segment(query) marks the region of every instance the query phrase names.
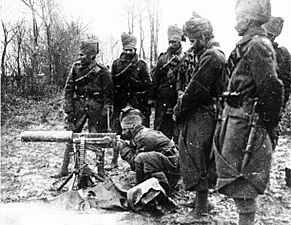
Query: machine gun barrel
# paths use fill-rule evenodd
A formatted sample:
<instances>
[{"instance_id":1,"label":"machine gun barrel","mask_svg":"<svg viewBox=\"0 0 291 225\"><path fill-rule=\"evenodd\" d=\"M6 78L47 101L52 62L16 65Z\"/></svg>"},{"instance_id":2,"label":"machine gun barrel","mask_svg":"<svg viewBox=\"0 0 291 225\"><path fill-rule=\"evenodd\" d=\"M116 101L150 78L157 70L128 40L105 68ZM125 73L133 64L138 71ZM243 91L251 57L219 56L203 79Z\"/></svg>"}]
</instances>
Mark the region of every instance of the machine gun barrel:
<instances>
[{"instance_id":1,"label":"machine gun barrel","mask_svg":"<svg viewBox=\"0 0 291 225\"><path fill-rule=\"evenodd\" d=\"M93 144L104 147L113 147L113 149L116 145L117 139L116 133L74 133L71 131L26 131L21 133L21 141L26 142L63 142L80 143L82 137L84 137L86 141L86 143L91 144Z\"/></svg>"}]
</instances>

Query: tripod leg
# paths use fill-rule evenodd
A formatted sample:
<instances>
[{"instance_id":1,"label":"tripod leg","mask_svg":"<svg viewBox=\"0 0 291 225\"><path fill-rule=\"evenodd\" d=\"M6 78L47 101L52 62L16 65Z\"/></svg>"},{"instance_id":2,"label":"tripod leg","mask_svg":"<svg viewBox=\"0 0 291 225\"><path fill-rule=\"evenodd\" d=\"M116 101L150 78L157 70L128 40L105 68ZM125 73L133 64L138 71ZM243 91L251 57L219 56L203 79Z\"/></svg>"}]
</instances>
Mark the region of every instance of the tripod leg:
<instances>
[{"instance_id":1,"label":"tripod leg","mask_svg":"<svg viewBox=\"0 0 291 225\"><path fill-rule=\"evenodd\" d=\"M73 180L70 186L69 187L69 191L73 190L73 189L77 176L79 176L75 173L73 173L72 178Z\"/></svg>"},{"instance_id":2,"label":"tripod leg","mask_svg":"<svg viewBox=\"0 0 291 225\"><path fill-rule=\"evenodd\" d=\"M69 181L72 177L73 177L74 173L71 173L62 184L57 190L58 191L60 191Z\"/></svg>"}]
</instances>

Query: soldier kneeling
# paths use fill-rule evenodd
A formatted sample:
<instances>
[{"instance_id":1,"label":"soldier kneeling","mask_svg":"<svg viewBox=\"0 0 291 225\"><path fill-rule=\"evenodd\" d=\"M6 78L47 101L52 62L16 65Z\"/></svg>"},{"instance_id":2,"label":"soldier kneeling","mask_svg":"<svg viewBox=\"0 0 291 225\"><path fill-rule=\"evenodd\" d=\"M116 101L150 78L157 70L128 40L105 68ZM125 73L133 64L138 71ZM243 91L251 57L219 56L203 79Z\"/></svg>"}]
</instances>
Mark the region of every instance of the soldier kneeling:
<instances>
[{"instance_id":1,"label":"soldier kneeling","mask_svg":"<svg viewBox=\"0 0 291 225\"><path fill-rule=\"evenodd\" d=\"M136 171L136 182L139 184L152 177L157 178L160 184L164 189L167 195L171 192L180 178L180 169L178 159L178 152L173 142L160 131L153 130L142 125L143 117L140 111L131 107L125 107L120 116L122 131L122 140L118 144L121 156L122 159L128 162L132 170ZM123 141L128 140L129 142Z\"/></svg>"}]
</instances>

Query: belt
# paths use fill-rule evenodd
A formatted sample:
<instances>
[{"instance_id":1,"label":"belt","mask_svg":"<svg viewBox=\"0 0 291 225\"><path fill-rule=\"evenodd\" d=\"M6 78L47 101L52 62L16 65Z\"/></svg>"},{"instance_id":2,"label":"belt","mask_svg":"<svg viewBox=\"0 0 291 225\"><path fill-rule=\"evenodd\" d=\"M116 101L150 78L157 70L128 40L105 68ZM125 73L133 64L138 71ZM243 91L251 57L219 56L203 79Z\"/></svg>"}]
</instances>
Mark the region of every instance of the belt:
<instances>
[{"instance_id":1,"label":"belt","mask_svg":"<svg viewBox=\"0 0 291 225\"><path fill-rule=\"evenodd\" d=\"M81 99L90 98L97 98L102 97L102 93L100 92L92 92L94 93L89 92L85 92L83 93L79 93L77 94L77 98L83 98Z\"/></svg>"}]
</instances>

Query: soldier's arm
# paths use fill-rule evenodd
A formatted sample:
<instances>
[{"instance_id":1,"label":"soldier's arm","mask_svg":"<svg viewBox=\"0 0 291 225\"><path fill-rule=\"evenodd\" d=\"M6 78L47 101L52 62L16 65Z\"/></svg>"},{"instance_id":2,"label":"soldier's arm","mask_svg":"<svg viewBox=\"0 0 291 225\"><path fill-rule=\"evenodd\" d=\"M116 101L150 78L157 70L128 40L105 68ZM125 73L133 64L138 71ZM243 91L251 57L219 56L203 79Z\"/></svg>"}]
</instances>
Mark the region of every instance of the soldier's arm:
<instances>
[{"instance_id":1,"label":"soldier's arm","mask_svg":"<svg viewBox=\"0 0 291 225\"><path fill-rule=\"evenodd\" d=\"M149 71L148 64L147 66L146 62L142 61L142 73L143 89L146 91L150 91L152 84L152 80L151 75Z\"/></svg>"},{"instance_id":2,"label":"soldier's arm","mask_svg":"<svg viewBox=\"0 0 291 225\"><path fill-rule=\"evenodd\" d=\"M73 99L75 91L75 80L74 82L75 74L74 66L73 64L69 73L66 81L65 92L65 96L64 111L65 113L69 113L74 111L74 105Z\"/></svg>"},{"instance_id":3,"label":"soldier's arm","mask_svg":"<svg viewBox=\"0 0 291 225\"><path fill-rule=\"evenodd\" d=\"M121 140L118 143L118 147L120 151L121 158L126 161L127 161L130 166L132 170L135 170L135 164L134 160L136 156L134 148L129 144L125 141Z\"/></svg>"},{"instance_id":4,"label":"soldier's arm","mask_svg":"<svg viewBox=\"0 0 291 225\"><path fill-rule=\"evenodd\" d=\"M286 48L284 47L280 47L279 50L278 54L276 55L278 64L278 78L282 80L284 88L284 105L286 104L289 99L289 96L291 92L291 59L290 54Z\"/></svg>"},{"instance_id":5,"label":"soldier's arm","mask_svg":"<svg viewBox=\"0 0 291 225\"><path fill-rule=\"evenodd\" d=\"M111 75L107 69L108 68L102 68L101 72L103 80L103 91L104 95L103 97L104 101L104 105L111 105L113 104L114 92L112 79Z\"/></svg>"},{"instance_id":6,"label":"soldier's arm","mask_svg":"<svg viewBox=\"0 0 291 225\"><path fill-rule=\"evenodd\" d=\"M154 70L152 74L152 85L150 91L150 97L151 99L155 99L155 96L158 89L160 85L160 76L161 70L159 69L163 66L162 65L161 55L158 60L157 65Z\"/></svg>"},{"instance_id":7,"label":"soldier's arm","mask_svg":"<svg viewBox=\"0 0 291 225\"><path fill-rule=\"evenodd\" d=\"M246 53L246 57L250 64L251 73L257 87L257 97L259 97L259 105L258 109L262 119L263 119L267 129L272 129L276 127L280 119L281 108L283 100L283 89L282 82L278 79L277 74L275 68L275 57L271 45L267 39L257 39L255 38L252 42L249 48Z\"/></svg>"}]
</instances>

